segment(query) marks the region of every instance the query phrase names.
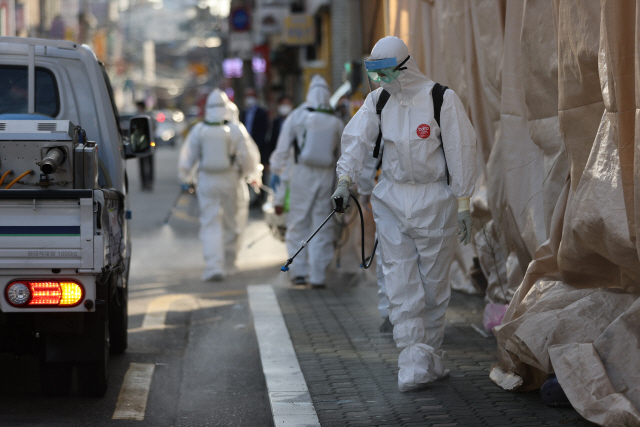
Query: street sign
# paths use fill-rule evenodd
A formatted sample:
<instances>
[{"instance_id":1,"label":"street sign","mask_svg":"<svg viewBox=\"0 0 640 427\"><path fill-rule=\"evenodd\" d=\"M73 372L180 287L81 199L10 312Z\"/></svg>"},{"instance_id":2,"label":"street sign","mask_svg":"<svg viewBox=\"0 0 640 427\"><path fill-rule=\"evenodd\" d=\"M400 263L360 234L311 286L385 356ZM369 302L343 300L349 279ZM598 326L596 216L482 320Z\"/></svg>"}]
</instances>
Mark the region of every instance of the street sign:
<instances>
[{"instance_id":1,"label":"street sign","mask_svg":"<svg viewBox=\"0 0 640 427\"><path fill-rule=\"evenodd\" d=\"M311 15L303 14L291 14L285 18L284 33L284 40L287 45L309 45L315 43L315 28L313 18Z\"/></svg>"},{"instance_id":2,"label":"street sign","mask_svg":"<svg viewBox=\"0 0 640 427\"><path fill-rule=\"evenodd\" d=\"M246 32L231 32L229 36L229 52L230 56L238 57L244 59L250 59L253 54L253 40L250 33Z\"/></svg>"},{"instance_id":3,"label":"street sign","mask_svg":"<svg viewBox=\"0 0 640 427\"><path fill-rule=\"evenodd\" d=\"M257 18L255 18L255 22L256 28L263 34L282 34L283 30L284 19L289 14L289 10L287 7L277 6L264 6L259 9Z\"/></svg>"},{"instance_id":4,"label":"street sign","mask_svg":"<svg viewBox=\"0 0 640 427\"><path fill-rule=\"evenodd\" d=\"M237 32L242 32L247 31L251 29L251 17L250 13L248 9L244 7L237 7L232 10L229 17L230 21L231 29Z\"/></svg>"}]
</instances>

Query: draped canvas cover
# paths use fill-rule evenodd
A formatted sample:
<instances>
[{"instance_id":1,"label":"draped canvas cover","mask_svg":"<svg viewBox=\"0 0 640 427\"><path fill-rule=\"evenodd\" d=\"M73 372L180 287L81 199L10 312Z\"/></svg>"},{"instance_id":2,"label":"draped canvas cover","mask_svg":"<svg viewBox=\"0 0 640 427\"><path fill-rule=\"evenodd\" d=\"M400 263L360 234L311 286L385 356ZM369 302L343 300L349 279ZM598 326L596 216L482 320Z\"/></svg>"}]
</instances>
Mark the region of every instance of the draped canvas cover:
<instances>
[{"instance_id":1,"label":"draped canvas cover","mask_svg":"<svg viewBox=\"0 0 640 427\"><path fill-rule=\"evenodd\" d=\"M636 157L640 146L635 135L640 124L637 113L638 57L637 11L636 2L564 0L555 3L557 21L559 73L559 105L560 129L569 154L571 176L558 202L552 224L551 239L540 247L501 325L495 329L502 367L523 377L523 389L537 388L545 378L545 373L555 373L573 405L585 418L602 425L640 421L640 331L638 322L640 318L640 268L635 240L635 187L640 185Z\"/></svg>"},{"instance_id":2,"label":"draped canvas cover","mask_svg":"<svg viewBox=\"0 0 640 427\"><path fill-rule=\"evenodd\" d=\"M504 277L506 260L516 256L524 277L514 295L502 325L493 329L498 341L499 366L516 376L505 377L493 372L492 379L506 388L538 389L550 373L555 373L574 407L588 420L603 425L640 421L640 263L638 255L639 235L636 212L640 212L640 76L639 53L640 1L626 0L457 0L451 1L387 0L390 34L405 38L413 55L421 55L419 65L455 90L464 101L476 129L485 175L477 188L486 188L486 205L493 222L491 233L497 233L502 257L494 275Z\"/></svg>"}]
</instances>

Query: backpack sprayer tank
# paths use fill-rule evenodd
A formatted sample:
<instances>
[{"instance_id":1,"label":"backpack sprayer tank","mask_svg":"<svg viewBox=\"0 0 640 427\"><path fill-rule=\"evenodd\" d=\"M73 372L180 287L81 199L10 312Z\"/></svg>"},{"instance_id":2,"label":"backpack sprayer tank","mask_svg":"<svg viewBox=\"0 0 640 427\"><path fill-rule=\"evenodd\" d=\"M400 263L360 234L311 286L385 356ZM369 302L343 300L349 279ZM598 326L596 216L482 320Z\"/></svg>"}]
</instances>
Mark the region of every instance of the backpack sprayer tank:
<instances>
[{"instance_id":1,"label":"backpack sprayer tank","mask_svg":"<svg viewBox=\"0 0 640 427\"><path fill-rule=\"evenodd\" d=\"M88 141L84 130L67 120L0 120L0 172L5 178L2 182L6 188L24 188L94 189L98 189L98 151L95 142Z\"/></svg>"}]
</instances>

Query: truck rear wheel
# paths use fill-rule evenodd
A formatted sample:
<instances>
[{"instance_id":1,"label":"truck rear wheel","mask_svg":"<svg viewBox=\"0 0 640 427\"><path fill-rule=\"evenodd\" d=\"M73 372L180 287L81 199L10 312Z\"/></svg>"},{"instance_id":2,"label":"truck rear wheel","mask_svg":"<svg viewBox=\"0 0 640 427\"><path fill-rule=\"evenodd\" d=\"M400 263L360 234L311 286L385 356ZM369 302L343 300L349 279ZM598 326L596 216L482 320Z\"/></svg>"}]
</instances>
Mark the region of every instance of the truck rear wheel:
<instances>
[{"instance_id":1,"label":"truck rear wheel","mask_svg":"<svg viewBox=\"0 0 640 427\"><path fill-rule=\"evenodd\" d=\"M97 360L79 363L77 367L78 389L81 395L89 397L102 397L106 392L108 384L109 339L109 324L108 320L103 320L100 325L102 340L96 343L98 356Z\"/></svg>"},{"instance_id":2,"label":"truck rear wheel","mask_svg":"<svg viewBox=\"0 0 640 427\"><path fill-rule=\"evenodd\" d=\"M41 387L44 394L51 397L61 397L69 395L72 387L72 365L68 363L54 362L41 362L40 369Z\"/></svg>"},{"instance_id":3,"label":"truck rear wheel","mask_svg":"<svg viewBox=\"0 0 640 427\"><path fill-rule=\"evenodd\" d=\"M128 345L128 289L120 286L117 286L112 300L109 305L110 349L111 354L120 354L124 353ZM117 284L121 286L123 278L119 275Z\"/></svg>"}]
</instances>

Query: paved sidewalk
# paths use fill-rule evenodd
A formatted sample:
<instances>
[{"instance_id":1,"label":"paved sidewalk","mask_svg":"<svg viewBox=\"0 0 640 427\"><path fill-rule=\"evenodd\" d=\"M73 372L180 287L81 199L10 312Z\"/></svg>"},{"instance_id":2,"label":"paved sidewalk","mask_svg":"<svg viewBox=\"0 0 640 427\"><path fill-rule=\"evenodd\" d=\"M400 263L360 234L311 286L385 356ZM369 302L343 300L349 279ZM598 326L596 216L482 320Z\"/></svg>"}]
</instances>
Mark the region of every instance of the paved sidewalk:
<instances>
[{"instance_id":1,"label":"paved sidewalk","mask_svg":"<svg viewBox=\"0 0 640 427\"><path fill-rule=\"evenodd\" d=\"M489 368L496 362L495 339L482 337L471 325L481 326L483 303L482 298L453 292L447 316L445 337L443 347L446 352L445 363L451 370L450 377L435 383L427 390L400 394L397 388L397 358L400 351L395 346L391 335L378 332L381 319L377 310L376 288L371 285L343 290L329 288L322 290L283 288L276 288L276 293L302 370L315 408L322 426L489 426L593 426L581 418L573 409L550 409L541 402L537 393L513 393L504 391L489 380Z\"/></svg>"}]
</instances>

